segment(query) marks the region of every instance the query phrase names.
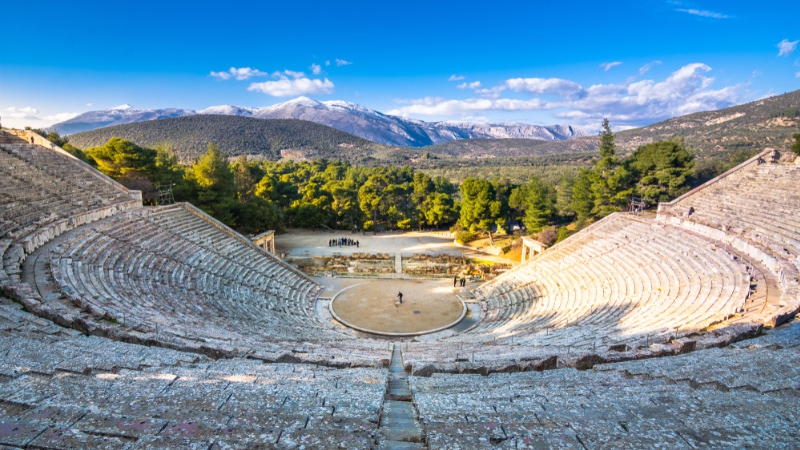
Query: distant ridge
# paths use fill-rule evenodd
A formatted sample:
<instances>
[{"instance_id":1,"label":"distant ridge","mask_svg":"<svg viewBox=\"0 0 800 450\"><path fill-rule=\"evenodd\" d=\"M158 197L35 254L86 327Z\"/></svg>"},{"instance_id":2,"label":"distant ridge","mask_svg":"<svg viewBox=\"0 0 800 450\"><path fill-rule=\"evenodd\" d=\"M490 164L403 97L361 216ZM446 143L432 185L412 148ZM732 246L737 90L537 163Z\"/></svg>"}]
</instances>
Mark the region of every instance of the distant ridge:
<instances>
[{"instance_id":1,"label":"distant ridge","mask_svg":"<svg viewBox=\"0 0 800 450\"><path fill-rule=\"evenodd\" d=\"M51 126L61 134L72 134L104 127L159 119L198 115L226 115L265 119L299 119L326 125L383 145L410 147L421 147L461 139L526 139L546 141L560 141L586 136L584 132L569 125L559 125L545 126L515 123L503 123L491 124L460 122L428 122L387 115L354 103L339 101L320 102L306 97L300 97L286 102L267 107L257 108L226 105L214 106L199 111L174 108L148 110L125 105L105 110L87 112L69 120Z\"/></svg>"},{"instance_id":2,"label":"distant ridge","mask_svg":"<svg viewBox=\"0 0 800 450\"><path fill-rule=\"evenodd\" d=\"M647 126L618 132L615 141L623 153L628 153L645 144L678 136L683 137L687 144L695 148L700 157L710 157L728 155L740 151L756 154L767 147L788 148L793 144L792 135L798 132L797 125L800 119L800 90L714 111L700 112L674 118ZM471 158L515 156L539 154L560 154L592 151L598 148L597 136L587 136L574 139L553 142L510 140L468 140L447 142L424 149L432 153Z\"/></svg>"}]
</instances>

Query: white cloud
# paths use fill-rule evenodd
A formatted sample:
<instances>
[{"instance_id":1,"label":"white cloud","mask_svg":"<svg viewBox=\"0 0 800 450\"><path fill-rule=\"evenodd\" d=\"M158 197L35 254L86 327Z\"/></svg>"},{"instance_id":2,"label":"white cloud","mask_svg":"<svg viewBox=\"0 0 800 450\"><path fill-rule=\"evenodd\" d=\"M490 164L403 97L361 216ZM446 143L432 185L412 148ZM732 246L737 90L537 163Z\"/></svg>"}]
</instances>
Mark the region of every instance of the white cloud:
<instances>
[{"instance_id":1,"label":"white cloud","mask_svg":"<svg viewBox=\"0 0 800 450\"><path fill-rule=\"evenodd\" d=\"M676 9L676 11L688 13L688 14L717 19L728 19L733 17L719 13L705 10L689 9Z\"/></svg>"},{"instance_id":2,"label":"white cloud","mask_svg":"<svg viewBox=\"0 0 800 450\"><path fill-rule=\"evenodd\" d=\"M778 56L789 56L793 53L797 46L799 41L795 41L791 42L786 39L784 39L776 45L779 49L779 53Z\"/></svg>"},{"instance_id":3,"label":"white cloud","mask_svg":"<svg viewBox=\"0 0 800 450\"><path fill-rule=\"evenodd\" d=\"M502 92L506 89L506 86L502 85L486 89L480 89L474 90L477 94L484 98L489 98L496 99L500 97Z\"/></svg>"},{"instance_id":4,"label":"white cloud","mask_svg":"<svg viewBox=\"0 0 800 450\"><path fill-rule=\"evenodd\" d=\"M469 83L465 82L456 86L459 89L477 89L481 87L482 85L480 81L477 81Z\"/></svg>"},{"instance_id":5,"label":"white cloud","mask_svg":"<svg viewBox=\"0 0 800 450\"><path fill-rule=\"evenodd\" d=\"M448 81L452 82L453 81L460 81L465 79L465 76L461 75L457 75L453 74L448 79Z\"/></svg>"},{"instance_id":6,"label":"white cloud","mask_svg":"<svg viewBox=\"0 0 800 450\"><path fill-rule=\"evenodd\" d=\"M298 72L289 70L284 70L284 73L289 76L293 78L302 78L306 75L302 72ZM279 73L276 73L272 75L276 77L280 77Z\"/></svg>"},{"instance_id":7,"label":"white cloud","mask_svg":"<svg viewBox=\"0 0 800 450\"><path fill-rule=\"evenodd\" d=\"M60 113L56 114L50 115L44 117L43 120L53 123L59 123L76 117L80 113Z\"/></svg>"},{"instance_id":8,"label":"white cloud","mask_svg":"<svg viewBox=\"0 0 800 450\"><path fill-rule=\"evenodd\" d=\"M280 80L257 83L251 83L247 90L252 91L261 92L269 95L278 97L291 96L296 96L310 94L328 94L332 92L335 84L326 78L324 80L316 79L311 79L304 77L295 77L291 79L283 75L279 75Z\"/></svg>"},{"instance_id":9,"label":"white cloud","mask_svg":"<svg viewBox=\"0 0 800 450\"><path fill-rule=\"evenodd\" d=\"M13 107L9 107L4 109L4 116L15 119L27 119L40 120L35 115L39 113L37 109L30 107L19 108Z\"/></svg>"},{"instance_id":10,"label":"white cloud","mask_svg":"<svg viewBox=\"0 0 800 450\"><path fill-rule=\"evenodd\" d=\"M505 86L517 92L526 92L534 94L556 94L566 96L573 95L582 91L581 85L575 82L558 78L513 78L505 81Z\"/></svg>"},{"instance_id":11,"label":"white cloud","mask_svg":"<svg viewBox=\"0 0 800 450\"><path fill-rule=\"evenodd\" d=\"M337 66L342 66L354 64L352 62L340 59L336 58L338 59L335 59L335 62Z\"/></svg>"},{"instance_id":12,"label":"white cloud","mask_svg":"<svg viewBox=\"0 0 800 450\"><path fill-rule=\"evenodd\" d=\"M795 75L796 78L800 78L800 72L797 72Z\"/></svg>"},{"instance_id":13,"label":"white cloud","mask_svg":"<svg viewBox=\"0 0 800 450\"><path fill-rule=\"evenodd\" d=\"M667 78L660 81L648 79L638 81L629 79L613 84L598 84L585 88L576 82L558 78L516 78L507 80L501 85L492 88L474 90L481 98L458 100L434 97L396 101L400 106L388 113L397 115L442 116L477 116L489 111L558 110L552 116L567 119L575 125L599 129L599 123L605 116L610 119L615 129L645 125L658 121L695 112L723 108L739 102L742 87L738 85L713 89L714 78L707 74L713 69L702 63L692 63L673 71ZM501 98L501 94L505 94L512 90L537 95L557 95L559 99L550 101L540 98L522 99Z\"/></svg>"},{"instance_id":14,"label":"white cloud","mask_svg":"<svg viewBox=\"0 0 800 450\"><path fill-rule=\"evenodd\" d=\"M40 117L38 109L30 107L19 108L13 107L8 107L3 110L1 116L5 126L20 127L28 126L37 127L46 127L56 123L65 121L77 116L79 113L59 113Z\"/></svg>"},{"instance_id":15,"label":"white cloud","mask_svg":"<svg viewBox=\"0 0 800 450\"><path fill-rule=\"evenodd\" d=\"M311 70L314 75L316 75L320 74L321 70L321 66L317 64L312 63L312 64L310 67Z\"/></svg>"},{"instance_id":16,"label":"white cloud","mask_svg":"<svg viewBox=\"0 0 800 450\"><path fill-rule=\"evenodd\" d=\"M700 111L720 109L736 103L739 99L740 86L731 86L716 90L710 88L715 78L704 75L711 71L710 67L701 63L691 63L672 73L665 81L644 80L628 84L592 85L578 99L558 105L571 111L554 114L559 117L578 119L583 123L589 123L607 117L618 126L643 125L656 121Z\"/></svg>"},{"instance_id":17,"label":"white cloud","mask_svg":"<svg viewBox=\"0 0 800 450\"><path fill-rule=\"evenodd\" d=\"M602 67L606 72L612 68L618 66L622 64L623 63L619 61L615 61L613 62L603 63L598 67Z\"/></svg>"},{"instance_id":18,"label":"white cloud","mask_svg":"<svg viewBox=\"0 0 800 450\"><path fill-rule=\"evenodd\" d=\"M228 71L216 72L210 72L210 76L223 80L227 80L234 78L237 80L246 80L252 77L268 76L267 73L248 67L239 68L231 67Z\"/></svg>"},{"instance_id":19,"label":"white cloud","mask_svg":"<svg viewBox=\"0 0 800 450\"><path fill-rule=\"evenodd\" d=\"M93 106L93 104L91 103L87 103L86 106L89 107Z\"/></svg>"},{"instance_id":20,"label":"white cloud","mask_svg":"<svg viewBox=\"0 0 800 450\"><path fill-rule=\"evenodd\" d=\"M551 104L539 99L522 100L512 99L477 99L451 100L435 97L420 98L402 102L410 105L388 111L388 114L406 116L410 114L427 115L461 115L492 110L507 111L538 110L552 108Z\"/></svg>"},{"instance_id":21,"label":"white cloud","mask_svg":"<svg viewBox=\"0 0 800 450\"><path fill-rule=\"evenodd\" d=\"M325 66L330 66L330 61L328 60L325 61Z\"/></svg>"},{"instance_id":22,"label":"white cloud","mask_svg":"<svg viewBox=\"0 0 800 450\"><path fill-rule=\"evenodd\" d=\"M655 60L640 67L639 72L640 75L644 75L646 73L651 70L652 67L663 64L661 63L663 62L659 60Z\"/></svg>"}]
</instances>

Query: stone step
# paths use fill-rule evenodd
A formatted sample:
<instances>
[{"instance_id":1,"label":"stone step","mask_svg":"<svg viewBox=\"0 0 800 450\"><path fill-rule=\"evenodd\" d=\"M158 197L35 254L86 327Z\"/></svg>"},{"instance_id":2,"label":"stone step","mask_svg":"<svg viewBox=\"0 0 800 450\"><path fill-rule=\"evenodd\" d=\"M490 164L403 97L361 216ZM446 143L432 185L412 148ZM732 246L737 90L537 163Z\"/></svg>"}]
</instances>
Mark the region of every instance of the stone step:
<instances>
[{"instance_id":1,"label":"stone step","mask_svg":"<svg viewBox=\"0 0 800 450\"><path fill-rule=\"evenodd\" d=\"M380 442L378 448L407 449L426 448L422 445L425 440L425 431L417 416L417 411L413 403L413 397L408 382L408 375L403 371L404 366L399 346L395 345L392 354L387 383L387 388L381 413Z\"/></svg>"},{"instance_id":2,"label":"stone step","mask_svg":"<svg viewBox=\"0 0 800 450\"><path fill-rule=\"evenodd\" d=\"M416 427L400 428L381 428L380 431L382 437L388 441L422 443L424 439L424 432L421 427L417 426Z\"/></svg>"},{"instance_id":3,"label":"stone step","mask_svg":"<svg viewBox=\"0 0 800 450\"><path fill-rule=\"evenodd\" d=\"M394 441L382 441L378 446L374 447L377 450L420 450L427 449L427 446L421 443L412 442Z\"/></svg>"}]
</instances>

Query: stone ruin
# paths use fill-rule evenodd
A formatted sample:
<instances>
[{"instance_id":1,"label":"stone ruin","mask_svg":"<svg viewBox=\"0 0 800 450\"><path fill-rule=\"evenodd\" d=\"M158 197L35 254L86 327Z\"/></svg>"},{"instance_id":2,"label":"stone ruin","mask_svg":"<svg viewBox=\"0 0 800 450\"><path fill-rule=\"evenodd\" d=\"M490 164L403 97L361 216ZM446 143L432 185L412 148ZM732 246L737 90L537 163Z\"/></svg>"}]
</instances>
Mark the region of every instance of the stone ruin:
<instances>
[{"instance_id":1,"label":"stone ruin","mask_svg":"<svg viewBox=\"0 0 800 450\"><path fill-rule=\"evenodd\" d=\"M190 205L144 208L139 196L26 130L0 141L0 372L0 448L192 448L215 449L254 448L430 449L455 448L796 448L800 406L800 327L793 323L800 304L800 228L798 224L800 167L770 150L660 209L656 220L615 213L476 289L480 316L473 327L432 340L389 342L342 333L315 315L314 307L320 288L316 282ZM320 267L349 268L351 263L393 267L394 255L357 255L327 259ZM458 258L418 256L404 263L474 270Z\"/></svg>"}]
</instances>

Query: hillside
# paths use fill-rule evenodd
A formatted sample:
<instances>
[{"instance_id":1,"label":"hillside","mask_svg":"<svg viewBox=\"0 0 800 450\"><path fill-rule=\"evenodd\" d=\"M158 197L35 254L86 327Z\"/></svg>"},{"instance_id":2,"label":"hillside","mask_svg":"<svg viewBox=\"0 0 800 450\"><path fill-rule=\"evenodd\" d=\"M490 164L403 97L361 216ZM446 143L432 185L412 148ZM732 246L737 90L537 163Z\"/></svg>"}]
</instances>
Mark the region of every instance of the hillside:
<instances>
[{"instance_id":1,"label":"hillside","mask_svg":"<svg viewBox=\"0 0 800 450\"><path fill-rule=\"evenodd\" d=\"M797 132L797 124L800 119L800 90L789 93L715 111L700 112L671 119L651 125L616 133L616 143L626 154L645 144L678 136L684 137L687 143L696 149L700 157L724 157L741 150L755 152L767 147L788 148L792 143L791 135ZM597 150L597 136L590 136L563 141L530 141L513 139L505 140L469 140L448 142L424 148L428 152L464 158L497 157L556 154Z\"/></svg>"},{"instance_id":2,"label":"hillside","mask_svg":"<svg viewBox=\"0 0 800 450\"><path fill-rule=\"evenodd\" d=\"M183 117L153 120L101 128L69 136L71 144L84 149L104 144L112 137L119 137L131 140L142 146L153 147L162 143L172 144L181 161L190 162L206 151L208 142L214 142L231 156L246 154L271 160L278 160L283 156L297 159L323 157L355 161L387 152L385 147L330 127L306 121L289 119L260 119L236 116L208 115L194 115Z\"/></svg>"},{"instance_id":3,"label":"hillside","mask_svg":"<svg viewBox=\"0 0 800 450\"><path fill-rule=\"evenodd\" d=\"M459 158L476 159L513 157L580 152L596 149L595 139L592 135L587 137L572 139L564 141L549 141L526 139L467 139L447 142L424 148L423 150L431 153Z\"/></svg>"}]
</instances>

